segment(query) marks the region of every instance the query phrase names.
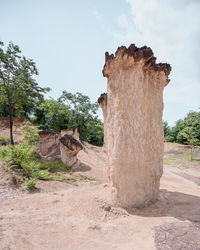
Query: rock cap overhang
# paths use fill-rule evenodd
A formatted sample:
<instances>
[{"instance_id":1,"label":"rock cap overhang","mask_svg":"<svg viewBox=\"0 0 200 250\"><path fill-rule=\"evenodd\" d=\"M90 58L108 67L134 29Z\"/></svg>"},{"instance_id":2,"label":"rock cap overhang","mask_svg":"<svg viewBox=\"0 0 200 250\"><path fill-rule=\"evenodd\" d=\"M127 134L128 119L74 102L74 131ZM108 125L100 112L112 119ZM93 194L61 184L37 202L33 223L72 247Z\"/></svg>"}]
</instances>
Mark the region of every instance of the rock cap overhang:
<instances>
[{"instance_id":1,"label":"rock cap overhang","mask_svg":"<svg viewBox=\"0 0 200 250\"><path fill-rule=\"evenodd\" d=\"M104 100L107 101L107 94L106 93L102 93L98 99L98 103L100 104L104 102Z\"/></svg>"},{"instance_id":2,"label":"rock cap overhang","mask_svg":"<svg viewBox=\"0 0 200 250\"><path fill-rule=\"evenodd\" d=\"M64 136L60 138L60 142L70 150L72 151L76 151L75 150L72 146L73 145L77 148L81 149L79 150L83 149L83 148L82 144L71 135L67 135L68 134L64 135Z\"/></svg>"},{"instance_id":3,"label":"rock cap overhang","mask_svg":"<svg viewBox=\"0 0 200 250\"><path fill-rule=\"evenodd\" d=\"M140 48L138 48L135 44L131 44L127 49L126 46L120 46L115 53L115 55L113 54L109 54L107 51L105 54L105 62L104 67L102 72L104 77L109 77L109 75L107 71L106 73L106 69L110 63L116 60L119 56L124 57L122 56L126 55L133 58L135 62L140 62L138 61L143 60L144 62L144 69L148 69L156 71L162 71L164 72L166 76L168 81L169 81L168 76L170 74L171 68L170 64L164 63L156 63L156 56L155 58L152 50L150 47L144 46Z\"/></svg>"}]
</instances>

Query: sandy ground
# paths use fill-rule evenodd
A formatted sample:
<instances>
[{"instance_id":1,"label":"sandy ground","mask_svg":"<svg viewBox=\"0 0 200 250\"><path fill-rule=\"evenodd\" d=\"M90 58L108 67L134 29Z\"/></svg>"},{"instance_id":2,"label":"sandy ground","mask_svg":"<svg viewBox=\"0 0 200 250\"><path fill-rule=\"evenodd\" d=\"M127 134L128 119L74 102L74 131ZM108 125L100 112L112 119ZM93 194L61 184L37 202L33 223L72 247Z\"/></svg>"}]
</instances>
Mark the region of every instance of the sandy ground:
<instances>
[{"instance_id":1,"label":"sandy ground","mask_svg":"<svg viewBox=\"0 0 200 250\"><path fill-rule=\"evenodd\" d=\"M21 192L10 187L9 182L9 177L1 168L0 176L0 249L9 250L7 249L17 250L28 249L41 250L51 249L90 250L107 250L118 249L122 250L169 249L191 249L195 250L200 249L200 161L191 162L185 159L185 164L182 168L179 163L178 166L174 159L174 164L168 164L164 166L164 173L161 181L160 196L158 200L154 203L145 208L137 209L133 209L129 211L112 206L109 198L110 190L106 174L106 169L99 171L99 168L103 167L93 163L90 168L84 170L83 175L86 174L95 178L95 180L86 182L80 182L77 186L59 182L38 182L38 192L33 193ZM171 148L167 148L165 155L166 160L172 158ZM177 156L174 154L173 159Z\"/></svg>"}]
</instances>

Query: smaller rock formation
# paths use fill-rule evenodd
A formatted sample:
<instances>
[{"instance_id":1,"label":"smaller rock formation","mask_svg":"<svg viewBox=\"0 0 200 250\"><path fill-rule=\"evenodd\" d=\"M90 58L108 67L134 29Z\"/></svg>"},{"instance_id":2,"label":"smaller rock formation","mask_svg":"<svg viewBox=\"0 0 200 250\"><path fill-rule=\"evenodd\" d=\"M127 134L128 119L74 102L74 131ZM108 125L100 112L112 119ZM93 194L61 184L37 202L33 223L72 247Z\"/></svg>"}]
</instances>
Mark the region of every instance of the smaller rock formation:
<instances>
[{"instance_id":1,"label":"smaller rock formation","mask_svg":"<svg viewBox=\"0 0 200 250\"><path fill-rule=\"evenodd\" d=\"M52 161L58 159L60 159L60 153L61 155L60 148L60 142L59 140L61 136L60 133L55 132L51 131L41 131L40 133L39 131L40 141L39 149L40 151L40 155L43 160L47 160Z\"/></svg>"},{"instance_id":2,"label":"smaller rock formation","mask_svg":"<svg viewBox=\"0 0 200 250\"><path fill-rule=\"evenodd\" d=\"M107 179L107 175L105 174L105 170L107 163L107 155L105 151L100 147L95 146L90 144L86 142L80 141L78 132L76 129L74 132L71 130L66 130L59 133L48 131L42 131L39 133L40 137L40 152L39 154L42 159L46 161L53 161L59 159L65 164L73 170L71 171L78 171L85 172L85 175L88 175L88 177L93 177L97 176L101 180Z\"/></svg>"},{"instance_id":3,"label":"smaller rock formation","mask_svg":"<svg viewBox=\"0 0 200 250\"><path fill-rule=\"evenodd\" d=\"M68 166L69 167L78 167L80 164L77 158L77 155L79 151L83 149L83 147L80 141L76 139L75 138L73 135L69 135L67 134L60 138L60 146L61 158L62 162Z\"/></svg>"}]
</instances>

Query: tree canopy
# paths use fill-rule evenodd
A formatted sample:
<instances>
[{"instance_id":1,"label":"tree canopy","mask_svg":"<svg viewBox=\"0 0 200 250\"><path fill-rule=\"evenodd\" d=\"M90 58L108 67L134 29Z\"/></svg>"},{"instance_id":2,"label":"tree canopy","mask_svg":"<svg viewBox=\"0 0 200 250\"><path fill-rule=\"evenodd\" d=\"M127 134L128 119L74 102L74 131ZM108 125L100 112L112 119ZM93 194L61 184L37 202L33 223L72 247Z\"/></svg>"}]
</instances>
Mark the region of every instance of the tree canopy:
<instances>
[{"instance_id":1,"label":"tree canopy","mask_svg":"<svg viewBox=\"0 0 200 250\"><path fill-rule=\"evenodd\" d=\"M4 43L0 41L0 102L1 106L0 111L2 115L8 114L10 123L10 133L11 143L14 144L13 137L12 129L13 125L13 116L18 115L18 116L26 114L31 112L36 104L39 100L43 99L43 94L50 90L49 88L40 88L33 76L38 75L38 71L36 67L35 63L32 59L28 59L22 55L19 46L15 45L10 41L6 49L4 49Z\"/></svg>"},{"instance_id":2,"label":"tree canopy","mask_svg":"<svg viewBox=\"0 0 200 250\"><path fill-rule=\"evenodd\" d=\"M183 144L193 145L196 146L200 146L200 112L198 112L190 111L183 120L179 119L176 123L174 127L170 128L166 122L163 122L164 132L165 136L165 140L171 142L175 142Z\"/></svg>"},{"instance_id":3,"label":"tree canopy","mask_svg":"<svg viewBox=\"0 0 200 250\"><path fill-rule=\"evenodd\" d=\"M56 131L60 132L61 130L68 129L75 130L77 127L80 134L80 139L91 143L100 147L103 143L104 134L103 131L103 124L96 114L97 113L98 105L97 103L91 103L90 99L89 97L78 92L79 93L74 94L64 91L61 96L58 100L50 99L43 102L35 109L34 116L32 119L32 122L38 125L40 129Z\"/></svg>"}]
</instances>

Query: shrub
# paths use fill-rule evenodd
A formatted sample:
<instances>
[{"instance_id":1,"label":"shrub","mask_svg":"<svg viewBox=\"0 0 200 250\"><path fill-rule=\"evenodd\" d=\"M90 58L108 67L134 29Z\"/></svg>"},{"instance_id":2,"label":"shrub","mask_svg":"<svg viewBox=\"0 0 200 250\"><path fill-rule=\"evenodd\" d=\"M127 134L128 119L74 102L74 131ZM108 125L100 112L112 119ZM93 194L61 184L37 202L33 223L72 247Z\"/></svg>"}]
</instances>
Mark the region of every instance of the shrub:
<instances>
[{"instance_id":1,"label":"shrub","mask_svg":"<svg viewBox=\"0 0 200 250\"><path fill-rule=\"evenodd\" d=\"M36 147L30 145L26 143L20 143L20 144L13 146L9 146L8 149L7 159L8 159L10 164L17 167L21 167L25 166L31 162L35 160L34 151L35 153Z\"/></svg>"},{"instance_id":2,"label":"shrub","mask_svg":"<svg viewBox=\"0 0 200 250\"><path fill-rule=\"evenodd\" d=\"M36 184L36 180L37 179L33 178L28 179L28 177L25 181L26 188L30 190L36 189L35 188Z\"/></svg>"},{"instance_id":3,"label":"shrub","mask_svg":"<svg viewBox=\"0 0 200 250\"><path fill-rule=\"evenodd\" d=\"M69 170L69 169L64 163L60 161L55 161L57 162L42 162L39 164L39 168L42 170L46 170L50 171L54 170L55 172L55 169L58 173L60 171L64 172L68 172Z\"/></svg>"},{"instance_id":4,"label":"shrub","mask_svg":"<svg viewBox=\"0 0 200 250\"><path fill-rule=\"evenodd\" d=\"M1 160L7 159L9 151L9 150L8 146L4 146L6 147L0 147L0 159L3 159Z\"/></svg>"},{"instance_id":5,"label":"shrub","mask_svg":"<svg viewBox=\"0 0 200 250\"><path fill-rule=\"evenodd\" d=\"M1 136L0 137L0 141L6 143L10 143L10 138L9 137Z\"/></svg>"},{"instance_id":6,"label":"shrub","mask_svg":"<svg viewBox=\"0 0 200 250\"><path fill-rule=\"evenodd\" d=\"M0 147L0 159L6 159L7 161L5 167L8 171L12 173L16 172L22 176L25 183L27 189L31 189L35 188L36 182L38 179L43 180L55 180L62 181L66 179L66 177L62 175L52 173L57 172L68 172L69 168L60 161L54 162L49 162L41 163L35 156L35 152L37 148L36 146L38 142L39 137L37 132L35 128L30 127L24 124L24 140L20 144L14 145L8 145L4 147Z\"/></svg>"},{"instance_id":7,"label":"shrub","mask_svg":"<svg viewBox=\"0 0 200 250\"><path fill-rule=\"evenodd\" d=\"M39 137L38 130L36 127L31 127L25 124L23 126L24 140L22 140L30 145L34 146L37 145L38 141L39 141Z\"/></svg>"},{"instance_id":8,"label":"shrub","mask_svg":"<svg viewBox=\"0 0 200 250\"><path fill-rule=\"evenodd\" d=\"M38 170L36 177L41 180L48 180L52 179L52 178L48 170L40 170L39 172Z\"/></svg>"},{"instance_id":9,"label":"shrub","mask_svg":"<svg viewBox=\"0 0 200 250\"><path fill-rule=\"evenodd\" d=\"M32 162L28 162L22 165L21 167L22 171L22 175L28 178L37 178L38 180L39 170L39 164L35 161L30 161Z\"/></svg>"},{"instance_id":10,"label":"shrub","mask_svg":"<svg viewBox=\"0 0 200 250\"><path fill-rule=\"evenodd\" d=\"M21 143L17 145L10 145L5 147L1 147L0 150L0 158L5 159L8 161L8 165L7 169L12 172L12 171L16 171L21 173L25 178L36 178L38 174L39 170L39 165L36 158L35 159L34 153L36 149L34 146L31 146L26 143Z\"/></svg>"}]
</instances>

